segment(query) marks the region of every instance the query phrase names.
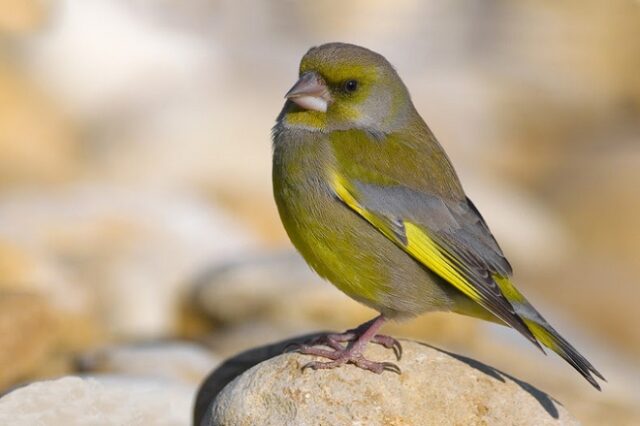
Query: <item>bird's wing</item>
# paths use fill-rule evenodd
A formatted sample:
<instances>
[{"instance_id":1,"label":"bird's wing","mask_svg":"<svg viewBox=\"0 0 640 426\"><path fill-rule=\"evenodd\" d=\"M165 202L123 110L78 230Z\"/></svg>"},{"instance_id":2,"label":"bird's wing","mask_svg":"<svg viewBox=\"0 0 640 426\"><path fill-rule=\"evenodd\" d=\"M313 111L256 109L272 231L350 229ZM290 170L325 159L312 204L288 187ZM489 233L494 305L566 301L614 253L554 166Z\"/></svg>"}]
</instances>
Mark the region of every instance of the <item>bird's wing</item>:
<instances>
[{"instance_id":1,"label":"bird's wing","mask_svg":"<svg viewBox=\"0 0 640 426\"><path fill-rule=\"evenodd\" d=\"M542 350L541 343L556 352L574 367L595 387L601 389L592 374L602 379L602 375L574 348L552 328L510 281L511 268L479 212L465 195L449 160L429 130L424 125L401 134L386 135L383 140L356 130L352 131L333 132L329 139L335 156L335 161L329 183L338 199L420 263L508 325L514 328Z\"/></svg>"},{"instance_id":2,"label":"bird's wing","mask_svg":"<svg viewBox=\"0 0 640 426\"><path fill-rule=\"evenodd\" d=\"M379 185L346 178L335 172L330 182L336 197L419 262L474 301L517 330L538 347L542 349L529 327L516 311L510 300L524 299L510 283L511 268L484 221L469 199L450 201L400 185Z\"/></svg>"}]
</instances>

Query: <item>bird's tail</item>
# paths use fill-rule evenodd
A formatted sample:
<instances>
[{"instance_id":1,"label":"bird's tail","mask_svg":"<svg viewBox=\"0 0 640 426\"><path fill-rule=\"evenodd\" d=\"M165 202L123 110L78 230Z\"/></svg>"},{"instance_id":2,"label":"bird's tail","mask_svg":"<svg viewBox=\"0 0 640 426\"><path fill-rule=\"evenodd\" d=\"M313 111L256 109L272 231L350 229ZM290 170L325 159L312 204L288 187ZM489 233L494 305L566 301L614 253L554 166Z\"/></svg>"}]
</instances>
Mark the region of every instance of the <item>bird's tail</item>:
<instances>
[{"instance_id":1,"label":"bird's tail","mask_svg":"<svg viewBox=\"0 0 640 426\"><path fill-rule=\"evenodd\" d=\"M526 299L511 283L507 278L501 277L494 277L496 282L500 287L503 293L511 303L518 316L522 318L534 337L542 344L555 352L572 366L592 385L597 389L601 390L600 386L593 376L595 376L606 382L606 380L593 366L589 361L585 358L548 323Z\"/></svg>"},{"instance_id":2,"label":"bird's tail","mask_svg":"<svg viewBox=\"0 0 640 426\"><path fill-rule=\"evenodd\" d=\"M532 320L524 319L525 323L539 342L555 352L570 364L592 385L600 391L600 386L593 376L594 375L605 381L604 377L597 371L589 361L585 358L568 342L547 323L543 318L543 323L537 322Z\"/></svg>"}]
</instances>

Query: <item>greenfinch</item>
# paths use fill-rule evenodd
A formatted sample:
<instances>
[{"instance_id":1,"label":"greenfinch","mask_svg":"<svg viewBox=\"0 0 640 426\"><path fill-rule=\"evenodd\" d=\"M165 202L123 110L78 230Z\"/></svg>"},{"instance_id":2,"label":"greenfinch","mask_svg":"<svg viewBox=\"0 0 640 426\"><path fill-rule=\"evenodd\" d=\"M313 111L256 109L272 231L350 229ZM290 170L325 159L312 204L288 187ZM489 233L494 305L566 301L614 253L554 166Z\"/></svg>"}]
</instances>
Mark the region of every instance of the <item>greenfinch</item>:
<instances>
[{"instance_id":1,"label":"greenfinch","mask_svg":"<svg viewBox=\"0 0 640 426\"><path fill-rule=\"evenodd\" d=\"M511 282L512 268L476 207L466 195L447 155L413 105L408 90L390 63L381 55L362 47L341 43L331 43L312 48L301 59L298 82L285 95L286 101L273 129L273 191L281 219L293 244L315 271L349 296L379 312L379 316L355 329L339 334L330 334L299 348L300 352L328 359L307 364L312 369L334 368L348 363L378 373L388 370L399 372L399 368L392 362L375 362L364 357L363 350L370 341L394 349L399 360L402 348L394 338L376 334L385 320L409 318L430 311L450 311L507 325L515 329L541 350L543 345L558 353L595 387L601 389L594 376L605 379L576 349L557 333Z\"/></svg>"}]
</instances>

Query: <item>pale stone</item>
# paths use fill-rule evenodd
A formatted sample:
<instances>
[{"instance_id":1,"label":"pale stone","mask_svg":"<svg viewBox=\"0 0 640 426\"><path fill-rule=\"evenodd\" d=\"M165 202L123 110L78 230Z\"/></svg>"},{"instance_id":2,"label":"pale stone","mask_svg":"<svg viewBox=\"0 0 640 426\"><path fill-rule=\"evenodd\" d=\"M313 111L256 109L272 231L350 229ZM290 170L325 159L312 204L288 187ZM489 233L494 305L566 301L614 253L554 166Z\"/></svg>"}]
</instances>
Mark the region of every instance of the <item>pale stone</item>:
<instances>
[{"instance_id":1,"label":"pale stone","mask_svg":"<svg viewBox=\"0 0 640 426\"><path fill-rule=\"evenodd\" d=\"M528 384L472 359L449 353L413 341L403 341L404 355L398 366L403 370L401 375L389 372L378 375L349 365L330 370L302 370L302 366L315 358L294 353L287 353L265 361L246 371L230 383L218 394L201 424L208 425L412 425L420 426L429 425L575 425L580 424L562 406L550 396ZM370 359L392 361L392 352L375 345L369 345L367 355Z\"/></svg>"},{"instance_id":2,"label":"pale stone","mask_svg":"<svg viewBox=\"0 0 640 426\"><path fill-rule=\"evenodd\" d=\"M145 425L166 426L189 426L189 412L193 395L193 389L182 384L172 382L113 377L101 378L82 378L69 376L50 381L36 382L15 390L0 399L0 424L19 426L41 425L46 426L79 426L83 425L102 426L114 425L141 426Z\"/></svg>"},{"instance_id":3,"label":"pale stone","mask_svg":"<svg viewBox=\"0 0 640 426\"><path fill-rule=\"evenodd\" d=\"M55 305L65 309L100 313L107 328L117 336L153 338L173 333L177 327L179 305L183 289L198 272L227 257L232 257L255 245L254 238L224 212L195 195L170 191L147 190L142 194L137 190L116 185L85 184L71 186L57 190L15 192L0 197L0 239L24 251L32 260L35 279L30 286L38 292L42 289Z\"/></svg>"},{"instance_id":4,"label":"pale stone","mask_svg":"<svg viewBox=\"0 0 640 426\"><path fill-rule=\"evenodd\" d=\"M198 385L207 374L219 364L219 360L213 353L201 346L194 343L174 341L176 342L161 342L114 345L97 350L80 357L79 363L83 371L122 374L132 377L152 377L183 382L194 386Z\"/></svg>"},{"instance_id":5,"label":"pale stone","mask_svg":"<svg viewBox=\"0 0 640 426\"><path fill-rule=\"evenodd\" d=\"M17 380L21 380L28 376L41 365L54 350L60 329L57 318L43 299L34 295L4 292L0 292L0 349L0 389L12 384Z\"/></svg>"}]
</instances>

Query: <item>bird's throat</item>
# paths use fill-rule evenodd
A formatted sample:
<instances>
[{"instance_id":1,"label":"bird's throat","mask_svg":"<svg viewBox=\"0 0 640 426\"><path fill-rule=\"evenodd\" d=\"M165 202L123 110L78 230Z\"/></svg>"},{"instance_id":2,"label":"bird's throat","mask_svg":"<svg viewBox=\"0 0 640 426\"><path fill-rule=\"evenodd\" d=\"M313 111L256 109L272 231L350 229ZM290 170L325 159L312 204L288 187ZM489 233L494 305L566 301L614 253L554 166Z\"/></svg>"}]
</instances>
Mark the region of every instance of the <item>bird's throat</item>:
<instances>
[{"instance_id":1,"label":"bird's throat","mask_svg":"<svg viewBox=\"0 0 640 426\"><path fill-rule=\"evenodd\" d=\"M326 113L318 111L306 110L299 108L288 111L284 116L283 124L288 128L296 128L314 131L321 131L325 129L327 121Z\"/></svg>"}]
</instances>

